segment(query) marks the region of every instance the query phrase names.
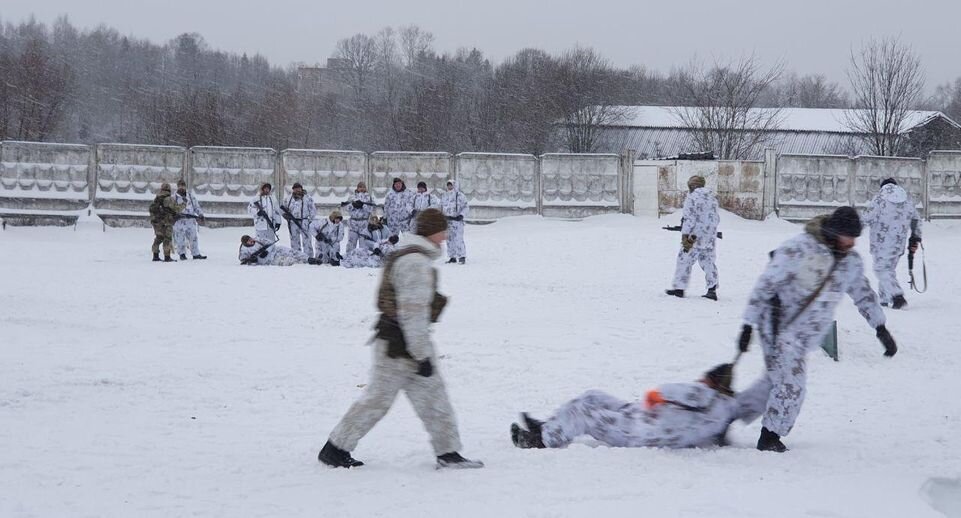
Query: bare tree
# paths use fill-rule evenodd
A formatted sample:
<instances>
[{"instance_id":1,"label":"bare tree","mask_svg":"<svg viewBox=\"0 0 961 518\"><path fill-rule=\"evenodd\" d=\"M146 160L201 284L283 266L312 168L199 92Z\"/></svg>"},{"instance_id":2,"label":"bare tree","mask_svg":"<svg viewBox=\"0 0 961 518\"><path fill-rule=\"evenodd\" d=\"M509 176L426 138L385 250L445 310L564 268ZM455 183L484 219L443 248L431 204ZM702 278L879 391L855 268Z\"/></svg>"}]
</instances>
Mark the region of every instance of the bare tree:
<instances>
[{"instance_id":1,"label":"bare tree","mask_svg":"<svg viewBox=\"0 0 961 518\"><path fill-rule=\"evenodd\" d=\"M858 53L851 51L851 65L848 72L856 110L849 111L845 121L846 126L853 131L864 135L874 153L880 156L896 156L900 150L907 117L920 101L924 86L924 78L919 58L910 47L895 37L869 41Z\"/></svg>"},{"instance_id":2,"label":"bare tree","mask_svg":"<svg viewBox=\"0 0 961 518\"><path fill-rule=\"evenodd\" d=\"M405 65L409 70L413 67L419 57L432 51L434 37L432 33L422 30L415 25L404 26L400 29L401 47L405 61Z\"/></svg>"},{"instance_id":3,"label":"bare tree","mask_svg":"<svg viewBox=\"0 0 961 518\"><path fill-rule=\"evenodd\" d=\"M782 73L783 65L777 64L769 69L763 70L754 55L731 62L705 67L693 60L689 68L676 73L675 103L680 106L674 109L675 116L686 126L693 130L693 140L699 149L691 151L713 151L720 159L745 159L754 157L759 153L763 145L772 139L772 133L780 127L782 111L778 108L759 108L758 103L767 90Z\"/></svg>"},{"instance_id":4,"label":"bare tree","mask_svg":"<svg viewBox=\"0 0 961 518\"><path fill-rule=\"evenodd\" d=\"M800 76L793 72L783 75L770 89L769 93L760 103L770 106L810 108L830 108L835 109L846 108L849 103L847 96L838 83L830 81L822 74L812 74Z\"/></svg>"},{"instance_id":5,"label":"bare tree","mask_svg":"<svg viewBox=\"0 0 961 518\"><path fill-rule=\"evenodd\" d=\"M932 100L933 107L943 113L956 122L961 121L961 78L957 78L953 83L947 83L938 87Z\"/></svg>"},{"instance_id":6,"label":"bare tree","mask_svg":"<svg viewBox=\"0 0 961 518\"><path fill-rule=\"evenodd\" d=\"M558 85L560 89L556 101L562 113L568 150L573 153L590 153L596 150L603 127L623 123L631 113L627 107L610 104L617 87L616 73L607 60L591 48L577 47L565 53L561 58L558 71Z\"/></svg>"},{"instance_id":7,"label":"bare tree","mask_svg":"<svg viewBox=\"0 0 961 518\"><path fill-rule=\"evenodd\" d=\"M352 85L358 98L365 97L368 81L374 69L377 59L377 43L373 38L364 34L356 34L349 38L342 39L336 43L335 56L344 61Z\"/></svg>"}]
</instances>

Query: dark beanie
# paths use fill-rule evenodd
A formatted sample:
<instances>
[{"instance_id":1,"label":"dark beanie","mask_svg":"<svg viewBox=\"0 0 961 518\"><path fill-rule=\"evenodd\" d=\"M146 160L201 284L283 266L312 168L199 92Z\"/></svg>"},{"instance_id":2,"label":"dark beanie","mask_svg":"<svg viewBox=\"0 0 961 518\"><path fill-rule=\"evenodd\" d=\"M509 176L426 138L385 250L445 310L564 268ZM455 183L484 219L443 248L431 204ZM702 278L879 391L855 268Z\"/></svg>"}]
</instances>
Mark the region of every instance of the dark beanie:
<instances>
[{"instance_id":1,"label":"dark beanie","mask_svg":"<svg viewBox=\"0 0 961 518\"><path fill-rule=\"evenodd\" d=\"M898 182L893 178L886 178L888 179L884 179L881 183L881 187L883 187L886 185L891 184L898 185Z\"/></svg>"},{"instance_id":2,"label":"dark beanie","mask_svg":"<svg viewBox=\"0 0 961 518\"><path fill-rule=\"evenodd\" d=\"M416 234L425 237L433 235L447 230L447 219L440 210L433 208L428 208L418 214L416 221Z\"/></svg>"},{"instance_id":3,"label":"dark beanie","mask_svg":"<svg viewBox=\"0 0 961 518\"><path fill-rule=\"evenodd\" d=\"M826 235L840 235L852 237L860 237L862 230L862 223L855 208L848 206L842 206L833 212L823 223L822 228Z\"/></svg>"},{"instance_id":4,"label":"dark beanie","mask_svg":"<svg viewBox=\"0 0 961 518\"><path fill-rule=\"evenodd\" d=\"M417 183L417 188L422 188L427 189L427 185L426 182L422 181Z\"/></svg>"},{"instance_id":5,"label":"dark beanie","mask_svg":"<svg viewBox=\"0 0 961 518\"><path fill-rule=\"evenodd\" d=\"M713 383L719 392L729 395L733 394L732 388L733 376L733 364L728 363L717 365L717 366L705 373L705 377Z\"/></svg>"}]
</instances>

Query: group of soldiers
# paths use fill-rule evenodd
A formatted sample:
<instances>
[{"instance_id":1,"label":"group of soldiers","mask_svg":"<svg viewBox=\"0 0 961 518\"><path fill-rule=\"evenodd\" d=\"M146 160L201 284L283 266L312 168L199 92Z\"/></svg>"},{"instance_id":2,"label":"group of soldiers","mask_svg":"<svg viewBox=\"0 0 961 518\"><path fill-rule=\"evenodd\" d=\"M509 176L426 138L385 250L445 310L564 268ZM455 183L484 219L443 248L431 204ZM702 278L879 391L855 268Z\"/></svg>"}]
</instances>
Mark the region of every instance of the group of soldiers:
<instances>
[{"instance_id":1,"label":"group of soldiers","mask_svg":"<svg viewBox=\"0 0 961 518\"><path fill-rule=\"evenodd\" d=\"M196 198L188 192L185 181L181 180L177 182L177 192L172 195L169 183L164 182L149 209L150 220L155 232L155 238L152 247L153 261L160 261L160 248L162 244L164 256L162 262L176 262L171 256L175 248L180 260L186 260L188 247L194 260L202 260L208 258L200 253L198 238L199 223L203 222L204 215Z\"/></svg>"},{"instance_id":2,"label":"group of soldiers","mask_svg":"<svg viewBox=\"0 0 961 518\"><path fill-rule=\"evenodd\" d=\"M272 195L272 186L267 183L262 185L257 197L248 204L248 212L254 220L256 236L243 235L238 256L242 264L287 265L301 263L349 267L381 267L388 255L395 249L402 234L415 231L416 216L429 208L439 209L450 225L446 240L449 263L466 264L466 248L464 240L464 224L470 208L466 197L458 188L455 180L447 180L445 193L440 197L429 191L425 182L418 183L416 192L409 191L401 178L393 178L391 190L383 203L383 217L377 214L378 206L371 197L365 182L359 182L347 200L340 203L342 209L331 211L327 217L318 220L314 201L300 183L293 184L291 194L279 205ZM278 245L281 220L286 221L290 237L290 248ZM345 252L341 254L341 243L346 232L348 238ZM344 216L343 211L347 213L346 225Z\"/></svg>"}]
</instances>

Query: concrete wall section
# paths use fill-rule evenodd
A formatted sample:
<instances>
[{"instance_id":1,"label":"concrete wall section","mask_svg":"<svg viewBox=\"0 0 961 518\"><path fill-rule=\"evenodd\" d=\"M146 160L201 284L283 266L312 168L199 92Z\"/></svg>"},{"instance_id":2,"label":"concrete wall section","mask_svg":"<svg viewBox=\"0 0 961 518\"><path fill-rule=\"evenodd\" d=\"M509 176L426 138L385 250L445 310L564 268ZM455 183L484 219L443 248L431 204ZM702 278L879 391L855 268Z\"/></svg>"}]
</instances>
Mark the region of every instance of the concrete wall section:
<instances>
[{"instance_id":1,"label":"concrete wall section","mask_svg":"<svg viewBox=\"0 0 961 518\"><path fill-rule=\"evenodd\" d=\"M538 177L539 163L534 155L514 154L462 153L456 156L456 178L460 188L467 198L471 207L470 220L490 220L502 217L537 213L538 201Z\"/></svg>"},{"instance_id":2,"label":"concrete wall section","mask_svg":"<svg viewBox=\"0 0 961 518\"><path fill-rule=\"evenodd\" d=\"M918 158L899 158L887 157L859 156L854 159L854 176L853 205L864 208L879 191L881 181L888 178L894 178L906 190L911 194L919 211L923 214L925 198L925 162Z\"/></svg>"},{"instance_id":3,"label":"concrete wall section","mask_svg":"<svg viewBox=\"0 0 961 518\"><path fill-rule=\"evenodd\" d=\"M610 154L546 154L541 156L541 180L542 212L544 216L555 217L572 217L576 218L605 213L615 213L620 211L620 201L619 156Z\"/></svg>"},{"instance_id":4,"label":"concrete wall section","mask_svg":"<svg viewBox=\"0 0 961 518\"><path fill-rule=\"evenodd\" d=\"M443 152L375 152L370 155L370 180L367 185L376 203L382 204L391 186L392 179L396 177L404 180L405 184L409 190L416 190L416 184L421 181L425 182L429 190L438 195L442 194L446 180L450 178L452 172L451 155Z\"/></svg>"},{"instance_id":5,"label":"concrete wall section","mask_svg":"<svg viewBox=\"0 0 961 518\"><path fill-rule=\"evenodd\" d=\"M928 191L928 217L933 218L961 218L961 152L955 151L934 151L929 154L927 165Z\"/></svg>"},{"instance_id":6,"label":"concrete wall section","mask_svg":"<svg viewBox=\"0 0 961 518\"><path fill-rule=\"evenodd\" d=\"M117 144L99 144L96 150L96 190L94 205L99 216L110 226L148 226L148 210L150 203L156 195L162 183L166 182L171 184L172 189L176 191L176 181L186 178L185 170L186 148L172 146L156 146Z\"/></svg>"},{"instance_id":7,"label":"concrete wall section","mask_svg":"<svg viewBox=\"0 0 961 518\"><path fill-rule=\"evenodd\" d=\"M276 173L276 151L269 148L197 147L192 147L189 152L189 176L192 189L201 203L206 216L207 224L213 226L225 224L236 225L253 224L246 212L247 203L258 193L260 185L266 182L273 184L275 196L279 197L282 193L281 180Z\"/></svg>"},{"instance_id":8,"label":"concrete wall section","mask_svg":"<svg viewBox=\"0 0 961 518\"><path fill-rule=\"evenodd\" d=\"M288 149L281 152L280 157L284 180L284 198L290 195L294 183L302 184L306 193L312 196L319 210L318 214L325 214L334 209L340 207L340 202L345 201L360 181L368 182L368 162L366 153L357 151L337 151Z\"/></svg>"},{"instance_id":9,"label":"concrete wall section","mask_svg":"<svg viewBox=\"0 0 961 518\"><path fill-rule=\"evenodd\" d=\"M780 155L777 160L776 183L777 200L776 209L780 218L796 221L807 220L814 216L828 212L839 206L850 204L854 172L853 160L845 156L821 155Z\"/></svg>"},{"instance_id":10,"label":"concrete wall section","mask_svg":"<svg viewBox=\"0 0 961 518\"><path fill-rule=\"evenodd\" d=\"M3 141L0 145L0 216L5 224L20 225L36 225L40 224L61 225L73 224L77 219L79 212L87 208L93 192L92 181L94 174L91 169L92 157L89 146L80 145Z\"/></svg>"}]
</instances>

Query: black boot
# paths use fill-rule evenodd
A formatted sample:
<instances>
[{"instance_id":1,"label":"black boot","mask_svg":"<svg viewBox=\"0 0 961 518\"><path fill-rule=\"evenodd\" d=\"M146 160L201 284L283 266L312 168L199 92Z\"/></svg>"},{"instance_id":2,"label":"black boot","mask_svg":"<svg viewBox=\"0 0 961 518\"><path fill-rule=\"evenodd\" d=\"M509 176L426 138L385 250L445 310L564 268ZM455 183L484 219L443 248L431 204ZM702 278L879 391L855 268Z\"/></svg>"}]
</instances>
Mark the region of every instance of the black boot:
<instances>
[{"instance_id":1,"label":"black boot","mask_svg":"<svg viewBox=\"0 0 961 518\"><path fill-rule=\"evenodd\" d=\"M308 257L307 262L307 264L313 265L317 265L321 264L320 259L313 257Z\"/></svg>"},{"instance_id":2,"label":"black boot","mask_svg":"<svg viewBox=\"0 0 961 518\"><path fill-rule=\"evenodd\" d=\"M701 297L716 301L718 300L716 292L716 287L710 287L712 288L708 288L707 293Z\"/></svg>"},{"instance_id":3,"label":"black boot","mask_svg":"<svg viewBox=\"0 0 961 518\"><path fill-rule=\"evenodd\" d=\"M757 443L757 449L761 451L770 451L779 453L788 451L788 448L780 441L780 436L764 427L762 427L761 433Z\"/></svg>"},{"instance_id":4,"label":"black boot","mask_svg":"<svg viewBox=\"0 0 961 518\"><path fill-rule=\"evenodd\" d=\"M668 290L665 290L665 293L669 295L674 296L681 298L685 297L684 296L684 290L680 289L672 289Z\"/></svg>"},{"instance_id":5,"label":"black boot","mask_svg":"<svg viewBox=\"0 0 961 518\"><path fill-rule=\"evenodd\" d=\"M169 255L165 255L163 262L176 262L176 260L172 259Z\"/></svg>"},{"instance_id":6,"label":"black boot","mask_svg":"<svg viewBox=\"0 0 961 518\"><path fill-rule=\"evenodd\" d=\"M334 259L330 261L331 266L340 266L340 261L335 259Z\"/></svg>"},{"instance_id":7,"label":"black boot","mask_svg":"<svg viewBox=\"0 0 961 518\"><path fill-rule=\"evenodd\" d=\"M187 258L186 254L181 254L180 253L179 258L182 261L186 261L187 259Z\"/></svg>"},{"instance_id":8,"label":"black boot","mask_svg":"<svg viewBox=\"0 0 961 518\"><path fill-rule=\"evenodd\" d=\"M192 259L197 260L203 260L207 259L207 256L206 256L198 254L192 256Z\"/></svg>"},{"instance_id":9,"label":"black boot","mask_svg":"<svg viewBox=\"0 0 961 518\"><path fill-rule=\"evenodd\" d=\"M484 467L484 463L478 460L473 460L464 458L457 452L450 452L437 457L437 469L447 468L458 469L475 469Z\"/></svg>"},{"instance_id":10,"label":"black boot","mask_svg":"<svg viewBox=\"0 0 961 518\"><path fill-rule=\"evenodd\" d=\"M460 257L458 260L459 264L463 265L466 264L466 257Z\"/></svg>"},{"instance_id":11,"label":"black boot","mask_svg":"<svg viewBox=\"0 0 961 518\"><path fill-rule=\"evenodd\" d=\"M363 466L364 463L351 457L350 452L345 451L335 446L328 440L318 455L318 460L322 463L331 467L338 467L349 468Z\"/></svg>"},{"instance_id":12,"label":"black boot","mask_svg":"<svg viewBox=\"0 0 961 518\"><path fill-rule=\"evenodd\" d=\"M521 417L528 431L540 437L542 432L543 421L532 418L527 412L521 413Z\"/></svg>"},{"instance_id":13,"label":"black boot","mask_svg":"<svg viewBox=\"0 0 961 518\"><path fill-rule=\"evenodd\" d=\"M157 262L161 261L160 256L159 258L159 253L153 253L153 256L152 261Z\"/></svg>"},{"instance_id":14,"label":"black boot","mask_svg":"<svg viewBox=\"0 0 961 518\"><path fill-rule=\"evenodd\" d=\"M517 423L512 423L511 428L511 438L514 445L519 448L524 449L540 449L545 448L539 429L536 434L531 431L522 429Z\"/></svg>"},{"instance_id":15,"label":"black boot","mask_svg":"<svg viewBox=\"0 0 961 518\"><path fill-rule=\"evenodd\" d=\"M903 295L897 295L893 297L893 298L891 307L896 310L901 309L908 304Z\"/></svg>"},{"instance_id":16,"label":"black boot","mask_svg":"<svg viewBox=\"0 0 961 518\"><path fill-rule=\"evenodd\" d=\"M733 421L734 420L728 421L722 432L721 432L715 436L713 442L715 446L722 447L730 446L730 442L727 437L728 430Z\"/></svg>"},{"instance_id":17,"label":"black boot","mask_svg":"<svg viewBox=\"0 0 961 518\"><path fill-rule=\"evenodd\" d=\"M449 261L447 261L447 264L455 264L457 261L457 259L452 257L452 258L449 259Z\"/></svg>"}]
</instances>

